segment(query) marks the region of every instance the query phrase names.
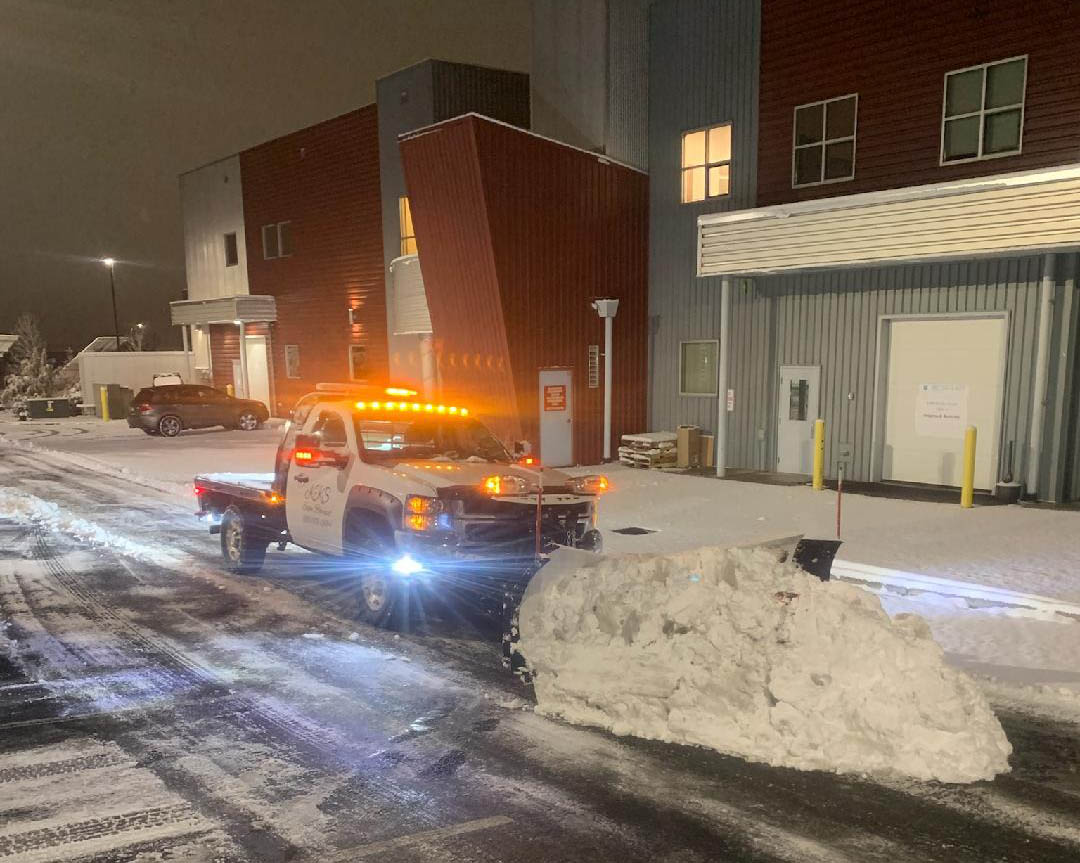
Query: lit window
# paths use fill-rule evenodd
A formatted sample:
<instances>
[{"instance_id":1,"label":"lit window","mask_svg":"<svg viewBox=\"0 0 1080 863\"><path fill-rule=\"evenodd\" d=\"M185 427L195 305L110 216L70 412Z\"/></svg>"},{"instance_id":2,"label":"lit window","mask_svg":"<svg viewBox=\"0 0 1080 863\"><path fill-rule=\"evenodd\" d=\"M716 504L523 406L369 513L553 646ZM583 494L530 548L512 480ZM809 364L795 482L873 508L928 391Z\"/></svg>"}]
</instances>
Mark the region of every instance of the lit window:
<instances>
[{"instance_id":1,"label":"lit window","mask_svg":"<svg viewBox=\"0 0 1080 863\"><path fill-rule=\"evenodd\" d=\"M794 111L792 186L797 187L850 180L854 178L857 116L857 94L797 106Z\"/></svg>"},{"instance_id":2,"label":"lit window","mask_svg":"<svg viewBox=\"0 0 1080 863\"><path fill-rule=\"evenodd\" d=\"M238 251L237 234L234 232L224 234L225 267L230 267L238 265Z\"/></svg>"},{"instance_id":3,"label":"lit window","mask_svg":"<svg viewBox=\"0 0 1080 863\"><path fill-rule=\"evenodd\" d=\"M410 205L408 197L399 197L399 228L401 255L417 254L417 246Z\"/></svg>"},{"instance_id":4,"label":"lit window","mask_svg":"<svg viewBox=\"0 0 1080 863\"><path fill-rule=\"evenodd\" d=\"M714 340L683 341L680 346L680 395L689 396L715 396L717 392L717 373L718 341Z\"/></svg>"},{"instance_id":5,"label":"lit window","mask_svg":"<svg viewBox=\"0 0 1080 863\"><path fill-rule=\"evenodd\" d=\"M1026 83L1027 57L1018 57L947 73L945 77L941 149L941 164L1018 154L1021 148Z\"/></svg>"},{"instance_id":6,"label":"lit window","mask_svg":"<svg viewBox=\"0 0 1080 863\"><path fill-rule=\"evenodd\" d=\"M298 345L292 344L285 344L284 350L286 377L290 379L298 379L301 377L300 368L300 350Z\"/></svg>"},{"instance_id":7,"label":"lit window","mask_svg":"<svg viewBox=\"0 0 1080 863\"><path fill-rule=\"evenodd\" d=\"M685 133L682 137L681 172L681 199L683 203L700 201L729 194L731 178L732 128L731 123Z\"/></svg>"},{"instance_id":8,"label":"lit window","mask_svg":"<svg viewBox=\"0 0 1080 863\"><path fill-rule=\"evenodd\" d=\"M366 347L359 345L349 345L349 367L351 380L366 380L368 373L366 358Z\"/></svg>"},{"instance_id":9,"label":"lit window","mask_svg":"<svg viewBox=\"0 0 1080 863\"><path fill-rule=\"evenodd\" d=\"M293 252L291 236L291 221L280 222L280 223L264 225L262 229L262 235L264 259L292 256Z\"/></svg>"}]
</instances>

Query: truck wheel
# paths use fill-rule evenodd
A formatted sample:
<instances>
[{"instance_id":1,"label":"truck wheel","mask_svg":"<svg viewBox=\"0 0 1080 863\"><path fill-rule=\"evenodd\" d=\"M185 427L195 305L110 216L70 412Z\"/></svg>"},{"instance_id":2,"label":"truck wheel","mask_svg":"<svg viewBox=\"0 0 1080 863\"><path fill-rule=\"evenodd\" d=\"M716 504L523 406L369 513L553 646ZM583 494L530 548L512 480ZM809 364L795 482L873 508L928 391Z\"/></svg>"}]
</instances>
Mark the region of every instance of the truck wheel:
<instances>
[{"instance_id":1,"label":"truck wheel","mask_svg":"<svg viewBox=\"0 0 1080 863\"><path fill-rule=\"evenodd\" d=\"M254 573L260 570L264 562L267 549L269 543L249 527L241 510L233 505L229 505L223 514L220 527L220 538L222 555L227 569L231 572L242 574Z\"/></svg>"},{"instance_id":2,"label":"truck wheel","mask_svg":"<svg viewBox=\"0 0 1080 863\"><path fill-rule=\"evenodd\" d=\"M374 626L384 628L397 628L400 622L396 613L403 586L390 570L390 560L394 552L393 534L386 522L373 514L359 513L350 518L346 530L345 545L347 554L360 561L358 606L357 619Z\"/></svg>"},{"instance_id":3,"label":"truck wheel","mask_svg":"<svg viewBox=\"0 0 1080 863\"><path fill-rule=\"evenodd\" d=\"M179 417L172 415L165 415L159 421L158 426L158 430L162 436L171 437L177 436L182 429L182 422Z\"/></svg>"}]
</instances>

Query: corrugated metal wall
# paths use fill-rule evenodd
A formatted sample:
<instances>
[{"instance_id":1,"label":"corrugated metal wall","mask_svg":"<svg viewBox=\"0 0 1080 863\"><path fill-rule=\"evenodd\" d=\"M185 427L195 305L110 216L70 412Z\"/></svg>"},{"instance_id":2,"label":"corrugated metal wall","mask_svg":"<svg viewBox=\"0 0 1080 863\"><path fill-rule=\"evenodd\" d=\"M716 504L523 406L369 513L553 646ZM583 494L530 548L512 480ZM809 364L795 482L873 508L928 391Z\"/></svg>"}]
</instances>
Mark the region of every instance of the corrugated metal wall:
<instances>
[{"instance_id":1,"label":"corrugated metal wall","mask_svg":"<svg viewBox=\"0 0 1080 863\"><path fill-rule=\"evenodd\" d=\"M506 436L518 428L525 438L538 443L538 371L545 366L571 367L574 375L574 459L579 463L596 463L602 456L603 389L587 387L588 345L603 343L603 324L590 305L591 298L610 295L621 300L614 327L613 437L642 428L645 420L647 298L646 279L648 177L569 147L478 118L468 116L402 140L401 146L444 387L472 402L482 401L482 415Z\"/></svg>"},{"instance_id":2,"label":"corrugated metal wall","mask_svg":"<svg viewBox=\"0 0 1080 863\"><path fill-rule=\"evenodd\" d=\"M1061 0L1030 0L1023 2L912 0L908 2L853 2L849 0L768 0L762 25L759 204L768 204L1020 170L1075 161L1080 143L1080 94L1076 74L1076 45L1080 35L1080 7ZM944 75L950 71L1025 54L1029 56L1022 153L1011 157L939 166ZM793 107L855 92L859 93L855 177L854 181L793 189L791 181Z\"/></svg>"},{"instance_id":3,"label":"corrugated metal wall","mask_svg":"<svg viewBox=\"0 0 1080 863\"><path fill-rule=\"evenodd\" d=\"M1009 339L1005 387L1005 412L999 451L1004 459L1007 442L1015 442L1014 475L1023 476L1032 406L1032 387L1038 317L1038 289L1043 263L1039 256L812 273L761 278L737 283L733 296L733 329L731 385L735 390L735 410L729 416L730 466L773 470L776 463L777 374L780 365L817 365L821 367L820 414L826 423L826 463L829 476L835 476L837 454L842 444L850 447L852 457L845 476L856 481L871 479L875 373L879 319L884 315L931 314L1002 311L1009 314Z\"/></svg>"},{"instance_id":4,"label":"corrugated metal wall","mask_svg":"<svg viewBox=\"0 0 1080 863\"><path fill-rule=\"evenodd\" d=\"M717 338L719 330L719 278L698 279L695 274L696 220L700 214L750 207L756 202L758 57L760 3L755 0L663 0L651 6L648 80L649 100L650 243L649 260L651 383L650 421L652 429L671 429L683 422L714 429L718 407L716 397L683 397L679 396L679 345L681 340ZM680 204L680 150L682 132L724 122L733 122L732 192L728 197L695 204Z\"/></svg>"},{"instance_id":5,"label":"corrugated metal wall","mask_svg":"<svg viewBox=\"0 0 1080 863\"><path fill-rule=\"evenodd\" d=\"M433 122L438 122L470 112L478 113L521 128L530 128L530 110L529 75L524 73L443 61L432 61L432 88Z\"/></svg>"},{"instance_id":6,"label":"corrugated metal wall","mask_svg":"<svg viewBox=\"0 0 1080 863\"><path fill-rule=\"evenodd\" d=\"M614 158L644 170L648 170L648 41L650 0L608 0L607 125L605 136L605 152Z\"/></svg>"},{"instance_id":7,"label":"corrugated metal wall","mask_svg":"<svg viewBox=\"0 0 1080 863\"><path fill-rule=\"evenodd\" d=\"M376 382L385 380L388 365L379 178L379 154L376 107L371 105L255 147L239 154L244 180L244 206L251 293L275 296L279 321L273 326L273 373L276 405L270 407L276 415L286 415L296 400L320 381L349 381L349 346L364 346L369 377ZM261 226L290 220L293 249L292 256L267 260L263 257ZM284 345L299 345L301 379L288 379L285 372ZM355 309L351 324L348 309Z\"/></svg>"}]
</instances>

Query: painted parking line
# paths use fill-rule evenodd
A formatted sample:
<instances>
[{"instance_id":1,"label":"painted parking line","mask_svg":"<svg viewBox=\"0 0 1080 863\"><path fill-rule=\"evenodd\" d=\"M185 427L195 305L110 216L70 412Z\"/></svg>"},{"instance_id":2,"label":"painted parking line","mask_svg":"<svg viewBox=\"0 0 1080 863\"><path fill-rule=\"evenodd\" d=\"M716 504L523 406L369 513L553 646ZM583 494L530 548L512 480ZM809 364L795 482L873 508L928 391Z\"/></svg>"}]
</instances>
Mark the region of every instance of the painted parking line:
<instances>
[{"instance_id":1,"label":"painted parking line","mask_svg":"<svg viewBox=\"0 0 1080 863\"><path fill-rule=\"evenodd\" d=\"M331 857L320 856L320 860L330 863L340 863L365 858L394 849L430 843L513 823L511 818L504 816L493 816L485 818L473 820L446 827L423 831L373 843L356 846Z\"/></svg>"}]
</instances>

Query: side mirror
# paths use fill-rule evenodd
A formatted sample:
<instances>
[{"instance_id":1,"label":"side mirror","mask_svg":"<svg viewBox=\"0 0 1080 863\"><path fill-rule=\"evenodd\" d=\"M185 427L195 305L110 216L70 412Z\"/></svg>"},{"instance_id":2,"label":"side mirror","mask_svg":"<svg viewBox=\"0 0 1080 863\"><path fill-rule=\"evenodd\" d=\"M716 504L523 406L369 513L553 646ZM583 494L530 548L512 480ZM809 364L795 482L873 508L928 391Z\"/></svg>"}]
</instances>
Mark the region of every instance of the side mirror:
<instances>
[{"instance_id":1,"label":"side mirror","mask_svg":"<svg viewBox=\"0 0 1080 863\"><path fill-rule=\"evenodd\" d=\"M336 453L331 450L323 449L321 441L316 435L298 434L296 438L293 453L293 461L300 467L318 467L329 466L342 469L346 464L348 459L345 455Z\"/></svg>"}]
</instances>

